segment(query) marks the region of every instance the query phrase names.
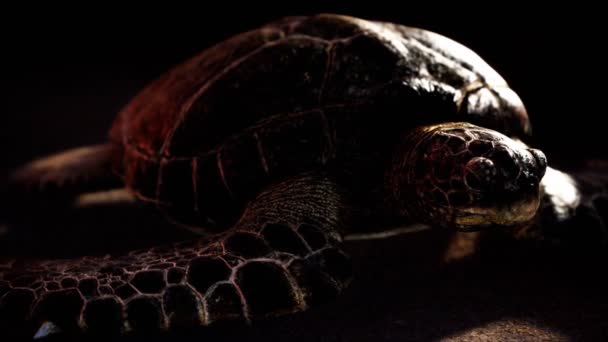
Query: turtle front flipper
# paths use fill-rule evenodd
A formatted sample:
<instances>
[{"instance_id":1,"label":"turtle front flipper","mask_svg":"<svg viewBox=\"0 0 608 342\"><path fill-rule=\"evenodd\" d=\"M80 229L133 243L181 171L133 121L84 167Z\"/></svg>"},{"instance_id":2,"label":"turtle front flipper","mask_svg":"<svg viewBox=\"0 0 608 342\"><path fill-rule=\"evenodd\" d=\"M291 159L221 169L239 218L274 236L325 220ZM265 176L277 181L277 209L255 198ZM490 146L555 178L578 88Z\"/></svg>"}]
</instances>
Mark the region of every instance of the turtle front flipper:
<instances>
[{"instance_id":1,"label":"turtle front flipper","mask_svg":"<svg viewBox=\"0 0 608 342\"><path fill-rule=\"evenodd\" d=\"M348 224L349 210L335 183L327 177L309 175L295 178L271 186L249 203L240 219L232 228L217 236L131 252L123 256L89 257L70 260L33 262L11 261L5 265L0 263L0 335L5 336L16 329L18 334L32 336L38 332L91 333L95 336L111 334L125 334L178 329L188 327L249 322L269 317L302 311L313 304L323 302L341 292L350 281L350 261L337 246L341 239L340 229Z\"/></svg>"},{"instance_id":2,"label":"turtle front flipper","mask_svg":"<svg viewBox=\"0 0 608 342\"><path fill-rule=\"evenodd\" d=\"M60 206L73 199L80 194L118 188L123 186L119 177L112 171L116 161L120 161L121 152L119 147L112 144L103 144L78 148L59 153L32 161L14 171L9 177L7 186L10 199L13 206L26 203L29 208L35 203L40 203L45 206Z\"/></svg>"},{"instance_id":3,"label":"turtle front flipper","mask_svg":"<svg viewBox=\"0 0 608 342\"><path fill-rule=\"evenodd\" d=\"M605 250L608 246L608 161L594 161L587 163L584 168L567 172L549 168L541 184L542 190L542 199L538 215L532 224L524 227L517 233L517 237L523 240L561 248L574 248L578 250L594 251Z\"/></svg>"}]
</instances>

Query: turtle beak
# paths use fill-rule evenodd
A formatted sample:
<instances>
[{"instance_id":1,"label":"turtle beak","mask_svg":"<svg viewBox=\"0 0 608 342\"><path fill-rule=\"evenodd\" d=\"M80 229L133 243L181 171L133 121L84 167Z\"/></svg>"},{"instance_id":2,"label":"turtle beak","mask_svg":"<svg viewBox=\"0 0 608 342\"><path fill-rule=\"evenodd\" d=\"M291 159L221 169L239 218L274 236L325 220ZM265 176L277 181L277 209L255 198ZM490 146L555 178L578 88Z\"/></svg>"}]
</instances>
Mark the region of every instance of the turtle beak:
<instances>
[{"instance_id":1,"label":"turtle beak","mask_svg":"<svg viewBox=\"0 0 608 342\"><path fill-rule=\"evenodd\" d=\"M490 185L480 183L482 190L477 192L480 197L479 203L456 211L454 217L455 225L462 230L478 229L484 226L500 226L507 227L519 225L529 221L534 218L540 205L540 183L547 169L547 162L544 153L539 150L529 148L524 145L505 145L495 148L491 153L486 155L487 159L480 157L473 158L470 163L476 164L466 168L474 171L478 169L487 173L486 169L475 166L482 161L490 165L496 165L497 175ZM477 172L477 174L484 174L484 172Z\"/></svg>"},{"instance_id":2,"label":"turtle beak","mask_svg":"<svg viewBox=\"0 0 608 342\"><path fill-rule=\"evenodd\" d=\"M478 230L483 227L488 226L496 226L509 227L518 225L523 223L528 222L534 218L538 210L540 203L540 198L538 194L530 193L529 195L521 199L504 203L498 207L488 208L477 207L464 210L457 214L454 219L454 223L459 230L466 231Z\"/></svg>"}]
</instances>

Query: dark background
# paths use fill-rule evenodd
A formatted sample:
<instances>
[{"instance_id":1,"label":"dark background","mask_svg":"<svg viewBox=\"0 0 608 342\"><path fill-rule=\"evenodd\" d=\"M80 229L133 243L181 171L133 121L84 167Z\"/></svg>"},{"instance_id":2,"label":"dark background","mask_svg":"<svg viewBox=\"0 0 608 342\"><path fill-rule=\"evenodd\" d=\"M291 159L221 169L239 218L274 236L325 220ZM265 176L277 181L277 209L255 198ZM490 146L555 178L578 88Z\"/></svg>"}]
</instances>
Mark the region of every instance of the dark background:
<instances>
[{"instance_id":1,"label":"dark background","mask_svg":"<svg viewBox=\"0 0 608 342\"><path fill-rule=\"evenodd\" d=\"M1 150L0 171L4 172L31 158L74 146L102 142L115 114L143 86L169 68L207 47L231 35L283 16L325 12L343 13L373 19L393 21L432 30L457 40L477 52L505 78L522 98L532 118L536 145L548 154L550 162L566 164L592 157L605 158L606 135L604 125L606 91L604 83L606 78L602 11L594 8L551 5L539 8L494 2L478 7L432 3L425 5L400 1L388 5L373 0L359 5L339 6L320 6L307 2L307 8L293 9L293 4L273 5L227 3L223 4L204 2L186 6L149 5L135 8L106 4L89 7L42 8L32 4L27 8L4 8L0 28L0 143ZM340 341L375 340L434 340L474 332L467 338L489 336L490 340L517 339L538 340L542 331L577 340L598 340L607 338L604 264L550 255L528 258L526 254L507 249L479 259L442 268L433 265L446 238L433 232L372 243L348 243L346 249L355 258L356 280L351 289L339 301L301 315L261 324L252 330L220 332L224 340L241 340ZM184 339L196 338L187 334Z\"/></svg>"}]
</instances>

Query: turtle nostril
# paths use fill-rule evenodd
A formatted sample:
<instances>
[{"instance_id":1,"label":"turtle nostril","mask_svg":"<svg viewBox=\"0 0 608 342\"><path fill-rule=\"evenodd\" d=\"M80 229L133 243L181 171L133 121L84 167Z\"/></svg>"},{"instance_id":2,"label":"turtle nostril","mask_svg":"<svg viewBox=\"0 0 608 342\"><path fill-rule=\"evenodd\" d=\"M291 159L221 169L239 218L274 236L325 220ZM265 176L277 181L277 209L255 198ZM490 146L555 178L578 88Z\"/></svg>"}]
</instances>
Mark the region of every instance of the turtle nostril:
<instances>
[{"instance_id":1,"label":"turtle nostril","mask_svg":"<svg viewBox=\"0 0 608 342\"><path fill-rule=\"evenodd\" d=\"M520 187L524 190L531 190L536 189L539 184L539 178L534 175L528 175L520 178L518 183Z\"/></svg>"},{"instance_id":2,"label":"turtle nostril","mask_svg":"<svg viewBox=\"0 0 608 342\"><path fill-rule=\"evenodd\" d=\"M547 160L545 154L541 151L537 149L529 149L529 151L535 159L538 173L538 177L539 179L543 177L545 173L547 165Z\"/></svg>"}]
</instances>

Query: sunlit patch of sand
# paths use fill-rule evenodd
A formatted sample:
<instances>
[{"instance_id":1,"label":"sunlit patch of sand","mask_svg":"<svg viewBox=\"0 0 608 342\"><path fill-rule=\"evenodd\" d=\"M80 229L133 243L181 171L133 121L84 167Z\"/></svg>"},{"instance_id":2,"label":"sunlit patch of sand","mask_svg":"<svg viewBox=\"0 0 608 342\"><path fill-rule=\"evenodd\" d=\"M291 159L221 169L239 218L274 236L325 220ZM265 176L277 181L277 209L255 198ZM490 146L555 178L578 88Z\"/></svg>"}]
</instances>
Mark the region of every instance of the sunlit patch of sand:
<instances>
[{"instance_id":1,"label":"sunlit patch of sand","mask_svg":"<svg viewBox=\"0 0 608 342\"><path fill-rule=\"evenodd\" d=\"M458 333L448 337L443 338L439 341L453 342L458 341L550 341L554 342L563 341L571 341L572 339L559 332L549 328L540 326L532 322L516 319L504 319L502 320L493 322L464 331Z\"/></svg>"}]
</instances>

